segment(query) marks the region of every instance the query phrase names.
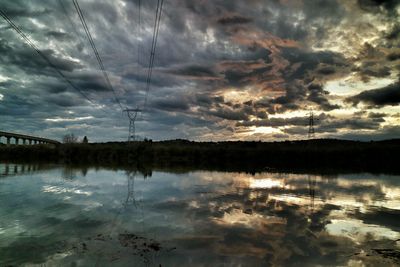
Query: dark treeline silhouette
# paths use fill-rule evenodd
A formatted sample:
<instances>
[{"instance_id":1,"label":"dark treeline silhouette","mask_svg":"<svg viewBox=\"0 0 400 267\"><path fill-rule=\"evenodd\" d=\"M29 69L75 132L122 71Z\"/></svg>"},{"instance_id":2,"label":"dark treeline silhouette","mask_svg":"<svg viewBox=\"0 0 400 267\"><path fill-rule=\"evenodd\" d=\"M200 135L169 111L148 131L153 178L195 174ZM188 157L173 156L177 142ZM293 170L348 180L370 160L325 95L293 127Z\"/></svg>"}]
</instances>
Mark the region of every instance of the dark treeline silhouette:
<instances>
[{"instance_id":1,"label":"dark treeline silhouette","mask_svg":"<svg viewBox=\"0 0 400 267\"><path fill-rule=\"evenodd\" d=\"M395 173L400 173L400 166L397 159L400 149L400 139L370 142L351 141L328 139L316 139L318 140L274 142L193 142L185 140L129 142L124 142L64 144L57 145L17 146L0 146L0 160L19 162L39 161L56 163L77 164L86 164L107 166L140 166L146 169L169 168L186 170L224 170L256 172L270 169L307 171L330 172L357 172L361 171Z\"/></svg>"}]
</instances>

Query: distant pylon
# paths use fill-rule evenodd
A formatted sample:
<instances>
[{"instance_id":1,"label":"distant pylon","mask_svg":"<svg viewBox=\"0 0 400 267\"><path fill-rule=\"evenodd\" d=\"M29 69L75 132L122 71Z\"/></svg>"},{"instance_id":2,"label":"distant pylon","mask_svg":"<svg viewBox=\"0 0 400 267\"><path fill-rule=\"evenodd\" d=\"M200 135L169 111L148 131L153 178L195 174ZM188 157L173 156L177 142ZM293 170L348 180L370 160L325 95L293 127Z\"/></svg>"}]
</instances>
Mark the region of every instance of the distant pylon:
<instances>
[{"instance_id":1,"label":"distant pylon","mask_svg":"<svg viewBox=\"0 0 400 267\"><path fill-rule=\"evenodd\" d=\"M135 109L125 109L124 112L126 112L130 122L129 127L128 143L129 142L136 141L135 126L135 122L137 118L138 113L142 111L142 110L137 108Z\"/></svg>"},{"instance_id":2,"label":"distant pylon","mask_svg":"<svg viewBox=\"0 0 400 267\"><path fill-rule=\"evenodd\" d=\"M315 138L314 120L314 114L312 110L311 110L309 114L309 123L308 138L310 139Z\"/></svg>"}]
</instances>

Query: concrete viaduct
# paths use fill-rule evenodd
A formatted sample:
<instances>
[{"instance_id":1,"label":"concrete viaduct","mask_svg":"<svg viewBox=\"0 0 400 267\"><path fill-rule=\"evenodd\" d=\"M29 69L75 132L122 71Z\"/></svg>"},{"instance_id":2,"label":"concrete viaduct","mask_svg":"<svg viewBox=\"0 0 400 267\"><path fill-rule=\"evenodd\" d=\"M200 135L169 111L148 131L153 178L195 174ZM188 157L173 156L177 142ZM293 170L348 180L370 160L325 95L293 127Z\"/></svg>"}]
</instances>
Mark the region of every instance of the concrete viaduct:
<instances>
[{"instance_id":1,"label":"concrete viaduct","mask_svg":"<svg viewBox=\"0 0 400 267\"><path fill-rule=\"evenodd\" d=\"M0 143L2 143L1 140L3 137L6 138L6 144L9 145L11 144L11 140L14 139L14 144L16 145L20 144L24 145L43 144L51 144L56 145L61 143L59 142L54 140L43 138L26 135L13 133L6 132L0 131Z\"/></svg>"}]
</instances>

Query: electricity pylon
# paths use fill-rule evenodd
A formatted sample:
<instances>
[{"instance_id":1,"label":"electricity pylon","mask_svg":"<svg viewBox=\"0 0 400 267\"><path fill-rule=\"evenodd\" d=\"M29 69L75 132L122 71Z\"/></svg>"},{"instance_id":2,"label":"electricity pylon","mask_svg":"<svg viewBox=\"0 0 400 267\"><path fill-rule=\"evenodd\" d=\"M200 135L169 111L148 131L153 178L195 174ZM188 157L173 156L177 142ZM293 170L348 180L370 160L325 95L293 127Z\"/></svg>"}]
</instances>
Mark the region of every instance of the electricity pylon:
<instances>
[{"instance_id":1,"label":"electricity pylon","mask_svg":"<svg viewBox=\"0 0 400 267\"><path fill-rule=\"evenodd\" d=\"M310 207L312 213L314 210L315 196L316 180L316 176L312 176L308 175L308 185L310 201Z\"/></svg>"},{"instance_id":2,"label":"electricity pylon","mask_svg":"<svg viewBox=\"0 0 400 267\"><path fill-rule=\"evenodd\" d=\"M312 110L311 110L309 114L309 123L308 138L310 139L315 138L314 120L314 114Z\"/></svg>"},{"instance_id":3,"label":"electricity pylon","mask_svg":"<svg viewBox=\"0 0 400 267\"><path fill-rule=\"evenodd\" d=\"M124 207L126 208L131 205L133 204L136 208L137 207L136 203L134 187L134 181L136 174L136 172L126 171L128 181L127 188L128 190L126 199L124 203Z\"/></svg>"},{"instance_id":4,"label":"electricity pylon","mask_svg":"<svg viewBox=\"0 0 400 267\"><path fill-rule=\"evenodd\" d=\"M136 141L135 128L135 122L137 118L138 113L141 112L142 112L142 110L138 108L134 109L128 109L128 108L123 111L126 112L130 122L129 127L129 129L128 142L135 141Z\"/></svg>"}]
</instances>

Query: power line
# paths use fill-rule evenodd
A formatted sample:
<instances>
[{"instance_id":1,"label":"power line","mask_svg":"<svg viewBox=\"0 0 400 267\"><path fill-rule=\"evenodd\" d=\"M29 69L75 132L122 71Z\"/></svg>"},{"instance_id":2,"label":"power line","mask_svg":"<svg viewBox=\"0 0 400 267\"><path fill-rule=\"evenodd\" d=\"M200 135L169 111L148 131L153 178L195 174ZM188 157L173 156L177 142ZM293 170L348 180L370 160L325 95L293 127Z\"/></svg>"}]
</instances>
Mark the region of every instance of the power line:
<instances>
[{"instance_id":1,"label":"power line","mask_svg":"<svg viewBox=\"0 0 400 267\"><path fill-rule=\"evenodd\" d=\"M116 102L120 107L123 112L123 108L121 103L117 96L117 95L111 83L106 70L105 69L103 62L99 54L93 39L86 22L81 9L77 0L73 0L73 3L77 12L90 44L93 50L100 67L100 69L102 72L109 87L109 88L113 93Z\"/></svg>"},{"instance_id":2,"label":"power line","mask_svg":"<svg viewBox=\"0 0 400 267\"><path fill-rule=\"evenodd\" d=\"M58 0L59 5L62 7L65 17L67 18L70 24L72 29L75 33L76 35L82 43L83 44L84 42L82 37L77 30L76 27L75 23L74 23L69 15L68 15L69 13L66 7L63 2L65 0Z\"/></svg>"},{"instance_id":3,"label":"power line","mask_svg":"<svg viewBox=\"0 0 400 267\"><path fill-rule=\"evenodd\" d=\"M96 103L95 103L80 89L67 78L46 56L46 55L41 52L37 47L21 29L16 25L14 23L7 15L3 10L0 10L0 14L9 24L24 40L28 45L32 48L51 66L64 80L67 83L88 101L92 104L96 106ZM105 112L104 109L103 112Z\"/></svg>"},{"instance_id":4,"label":"power line","mask_svg":"<svg viewBox=\"0 0 400 267\"><path fill-rule=\"evenodd\" d=\"M142 72L141 69L141 58L140 56L142 48L141 45L141 40L142 36L141 29L141 0L138 0L138 15L137 34L137 77L139 78ZM143 114L141 111L141 119L143 119ZM138 88L140 85L140 83L137 83Z\"/></svg>"},{"instance_id":5,"label":"power line","mask_svg":"<svg viewBox=\"0 0 400 267\"><path fill-rule=\"evenodd\" d=\"M155 22L153 30L152 46L151 47L149 65L148 69L148 73L146 83L146 92L144 104L144 108L146 107L147 103L148 95L150 88L152 75L154 64L155 53L158 36L161 17L162 8L163 4L163 0L158 0L157 5L156 13Z\"/></svg>"},{"instance_id":6,"label":"power line","mask_svg":"<svg viewBox=\"0 0 400 267\"><path fill-rule=\"evenodd\" d=\"M142 109L145 109L147 104L148 94L150 89L152 74L154 65L154 61L155 55L158 36L159 32L161 17L163 5L164 0L158 0L157 5L155 21L153 31L152 45L151 47L149 64L147 77L146 82L146 91L144 103L144 108Z\"/></svg>"},{"instance_id":7,"label":"power line","mask_svg":"<svg viewBox=\"0 0 400 267\"><path fill-rule=\"evenodd\" d=\"M140 63L141 44L140 42L141 40L141 0L138 0L138 17L137 34L137 54L137 74L139 78L141 64Z\"/></svg>"}]
</instances>

